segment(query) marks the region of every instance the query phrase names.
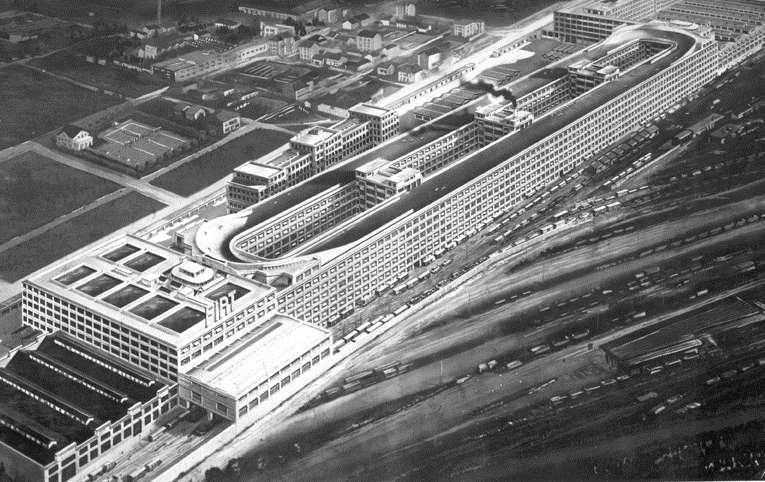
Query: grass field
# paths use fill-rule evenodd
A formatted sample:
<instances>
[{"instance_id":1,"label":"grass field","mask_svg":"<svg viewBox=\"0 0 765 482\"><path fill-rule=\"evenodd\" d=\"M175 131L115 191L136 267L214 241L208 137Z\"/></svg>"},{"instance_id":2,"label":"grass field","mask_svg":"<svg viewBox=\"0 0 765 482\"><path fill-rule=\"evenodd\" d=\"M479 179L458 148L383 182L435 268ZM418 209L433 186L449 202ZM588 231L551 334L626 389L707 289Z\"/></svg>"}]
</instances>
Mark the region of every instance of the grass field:
<instances>
[{"instance_id":1,"label":"grass field","mask_svg":"<svg viewBox=\"0 0 765 482\"><path fill-rule=\"evenodd\" d=\"M24 243L0 253L0 280L15 282L35 271L110 233L162 208L164 204L133 191L78 216Z\"/></svg>"},{"instance_id":2,"label":"grass field","mask_svg":"<svg viewBox=\"0 0 765 482\"><path fill-rule=\"evenodd\" d=\"M130 97L139 97L167 85L155 77L145 74L130 71L111 65L101 65L87 62L82 58L67 52L58 52L39 59L31 60L32 64L38 67L75 80Z\"/></svg>"},{"instance_id":3,"label":"grass field","mask_svg":"<svg viewBox=\"0 0 765 482\"><path fill-rule=\"evenodd\" d=\"M5 148L36 137L53 129L97 111L118 103L117 99L82 88L37 71L18 65L2 68L0 72L0 128L0 150Z\"/></svg>"},{"instance_id":4,"label":"grass field","mask_svg":"<svg viewBox=\"0 0 765 482\"><path fill-rule=\"evenodd\" d=\"M417 14L432 15L450 18L477 18L486 21L487 26L497 27L509 25L519 21L553 4L555 0L460 0L456 1L434 0L426 0L417 4Z\"/></svg>"},{"instance_id":5,"label":"grass field","mask_svg":"<svg viewBox=\"0 0 765 482\"><path fill-rule=\"evenodd\" d=\"M64 165L33 152L27 152L0 163L0 244L55 219L118 189L119 185L88 173Z\"/></svg>"},{"instance_id":6,"label":"grass field","mask_svg":"<svg viewBox=\"0 0 765 482\"><path fill-rule=\"evenodd\" d=\"M210 185L231 173L234 168L249 160L253 160L271 151L288 141L291 136L285 133L269 130L258 129L246 135L237 138L212 152L205 154L162 175L151 181L150 183L183 196L188 196Z\"/></svg>"}]
</instances>

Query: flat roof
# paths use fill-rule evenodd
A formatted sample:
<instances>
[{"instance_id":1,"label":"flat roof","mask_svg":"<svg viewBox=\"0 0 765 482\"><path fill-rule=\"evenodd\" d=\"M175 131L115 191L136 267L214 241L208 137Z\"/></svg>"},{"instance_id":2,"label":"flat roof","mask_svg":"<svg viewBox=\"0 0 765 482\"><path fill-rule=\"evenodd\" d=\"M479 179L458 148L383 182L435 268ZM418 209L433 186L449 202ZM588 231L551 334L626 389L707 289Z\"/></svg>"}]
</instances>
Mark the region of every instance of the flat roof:
<instances>
[{"instance_id":1,"label":"flat roof","mask_svg":"<svg viewBox=\"0 0 765 482\"><path fill-rule=\"evenodd\" d=\"M192 259L180 253L131 235L126 235L93 248L77 257L48 267L30 276L29 282L83 307L131 327L140 332L172 344L180 343L188 336L193 336L197 330L188 330L195 325L202 331L206 315L213 316L215 301L210 295L225 286L236 285L247 293L235 300L233 307L235 311L274 292L274 288L254 280L223 271L213 266L205 265L210 271L210 275L197 279L173 275L173 269ZM196 260L203 265L205 260Z\"/></svg>"},{"instance_id":2,"label":"flat roof","mask_svg":"<svg viewBox=\"0 0 765 482\"><path fill-rule=\"evenodd\" d=\"M265 178L269 178L279 173L280 169L273 167L257 163L251 161L240 166L236 168L236 172L248 175Z\"/></svg>"},{"instance_id":3,"label":"flat roof","mask_svg":"<svg viewBox=\"0 0 765 482\"><path fill-rule=\"evenodd\" d=\"M216 390L230 395L235 398L266 380L299 357L331 337L329 331L284 315L276 315L272 319L214 355L184 375L194 379Z\"/></svg>"},{"instance_id":4,"label":"flat roof","mask_svg":"<svg viewBox=\"0 0 765 482\"><path fill-rule=\"evenodd\" d=\"M247 218L241 229L223 239L220 247L221 255L232 260L238 259L230 252L229 244L234 237L263 222L338 184L344 185L354 181L357 168L376 158L396 159L421 147L473 121L473 117L463 108L435 121L398 136L391 141L372 149L345 163L327 170L305 182L271 197L231 216L243 216Z\"/></svg>"},{"instance_id":5,"label":"flat roof","mask_svg":"<svg viewBox=\"0 0 765 482\"><path fill-rule=\"evenodd\" d=\"M390 112L388 109L370 104L364 103L359 104L355 105L349 109L350 112L368 115L381 116ZM388 65L393 65L389 63Z\"/></svg>"},{"instance_id":6,"label":"flat roof","mask_svg":"<svg viewBox=\"0 0 765 482\"><path fill-rule=\"evenodd\" d=\"M519 153L611 100L668 67L693 47L695 40L691 35L671 30L658 29L649 25L626 33L622 36L636 33L674 41L676 45L671 52L652 63L644 63L629 70L619 79L602 84L564 105L552 115L544 115L529 127L502 138L429 179L418 187L402 195L396 200L369 211L355 223L344 226L342 230L311 247L303 254L314 254L343 246L359 240L388 223L410 211L418 211L459 188L471 180L491 170ZM610 41L580 54L592 59L597 59L614 46Z\"/></svg>"}]
</instances>

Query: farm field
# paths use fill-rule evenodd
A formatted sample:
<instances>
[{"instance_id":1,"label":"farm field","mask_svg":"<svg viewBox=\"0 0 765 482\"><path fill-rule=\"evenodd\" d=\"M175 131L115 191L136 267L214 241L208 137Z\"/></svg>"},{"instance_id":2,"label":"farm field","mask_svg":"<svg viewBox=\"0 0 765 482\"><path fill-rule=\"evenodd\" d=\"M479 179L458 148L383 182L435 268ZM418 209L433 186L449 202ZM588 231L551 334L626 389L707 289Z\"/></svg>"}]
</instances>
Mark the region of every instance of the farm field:
<instances>
[{"instance_id":1,"label":"farm field","mask_svg":"<svg viewBox=\"0 0 765 482\"><path fill-rule=\"evenodd\" d=\"M58 52L39 59L31 60L32 64L38 67L66 77L129 97L138 97L156 90L167 85L158 79L149 75L131 71L111 65L101 65L87 62L82 58L67 52Z\"/></svg>"},{"instance_id":2,"label":"farm field","mask_svg":"<svg viewBox=\"0 0 765 482\"><path fill-rule=\"evenodd\" d=\"M2 243L51 221L118 189L118 184L62 164L33 152L27 152L0 163L0 239Z\"/></svg>"},{"instance_id":3,"label":"farm field","mask_svg":"<svg viewBox=\"0 0 765 482\"><path fill-rule=\"evenodd\" d=\"M165 205L134 191L129 191L125 195L101 205L43 233L26 242L0 253L0 280L12 283L53 262L145 216L162 208Z\"/></svg>"},{"instance_id":4,"label":"farm field","mask_svg":"<svg viewBox=\"0 0 765 482\"><path fill-rule=\"evenodd\" d=\"M12 65L2 69L0 81L0 124L4 127L0 133L0 150L39 136L55 128L118 103L116 98L88 90L20 65Z\"/></svg>"},{"instance_id":5,"label":"farm field","mask_svg":"<svg viewBox=\"0 0 765 482\"><path fill-rule=\"evenodd\" d=\"M166 173L151 181L155 185L183 196L188 196L210 185L231 173L234 168L249 160L253 160L273 150L289 140L290 135L276 131L259 129L235 139L212 152L205 154Z\"/></svg>"}]
</instances>

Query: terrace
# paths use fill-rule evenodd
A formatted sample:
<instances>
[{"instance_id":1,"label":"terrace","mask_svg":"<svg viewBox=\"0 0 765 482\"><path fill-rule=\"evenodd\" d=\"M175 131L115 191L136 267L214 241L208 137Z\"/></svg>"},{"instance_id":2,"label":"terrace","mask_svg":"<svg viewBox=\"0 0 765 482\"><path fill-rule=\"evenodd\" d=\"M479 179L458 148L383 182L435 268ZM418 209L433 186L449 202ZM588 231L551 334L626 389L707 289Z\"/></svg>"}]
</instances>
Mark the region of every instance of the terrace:
<instances>
[{"instance_id":1,"label":"terrace","mask_svg":"<svg viewBox=\"0 0 765 482\"><path fill-rule=\"evenodd\" d=\"M173 344L179 343L188 336L193 336L197 329L201 330L207 317L219 316L214 308L223 296L229 297L229 304L233 310L265 297L272 291L270 287L193 261L180 254L134 237L130 236L109 243L68 263L55 266L29 281L61 295L93 311L132 326L137 330Z\"/></svg>"}]
</instances>

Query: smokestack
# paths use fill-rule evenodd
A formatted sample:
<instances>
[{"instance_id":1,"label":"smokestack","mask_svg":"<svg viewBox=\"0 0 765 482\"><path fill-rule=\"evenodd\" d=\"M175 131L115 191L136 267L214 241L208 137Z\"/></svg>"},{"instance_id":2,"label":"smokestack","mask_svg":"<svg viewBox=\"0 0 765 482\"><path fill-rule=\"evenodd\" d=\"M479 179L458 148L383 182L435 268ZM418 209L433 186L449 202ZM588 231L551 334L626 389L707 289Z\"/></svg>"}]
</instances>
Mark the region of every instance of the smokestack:
<instances>
[{"instance_id":1,"label":"smokestack","mask_svg":"<svg viewBox=\"0 0 765 482\"><path fill-rule=\"evenodd\" d=\"M161 26L161 14L162 4L162 0L157 0L157 15L156 22L158 26Z\"/></svg>"}]
</instances>

